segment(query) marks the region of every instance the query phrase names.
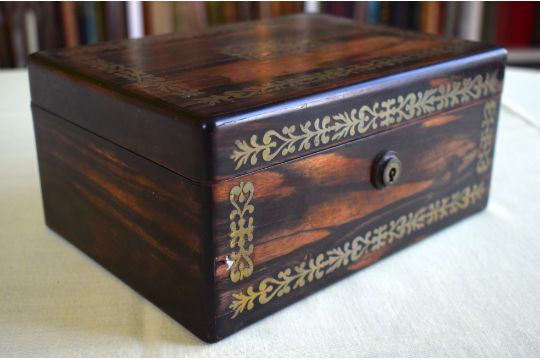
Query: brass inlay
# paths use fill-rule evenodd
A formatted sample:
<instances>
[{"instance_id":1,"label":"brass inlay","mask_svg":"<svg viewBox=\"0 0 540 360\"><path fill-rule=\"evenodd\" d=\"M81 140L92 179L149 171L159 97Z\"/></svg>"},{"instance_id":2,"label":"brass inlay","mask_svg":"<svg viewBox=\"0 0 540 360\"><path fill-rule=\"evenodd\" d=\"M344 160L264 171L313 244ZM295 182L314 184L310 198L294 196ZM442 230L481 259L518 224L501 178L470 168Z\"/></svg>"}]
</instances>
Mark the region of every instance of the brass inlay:
<instances>
[{"instance_id":1,"label":"brass inlay","mask_svg":"<svg viewBox=\"0 0 540 360\"><path fill-rule=\"evenodd\" d=\"M307 39L296 39L284 39L279 41L273 40L268 40L263 42L249 43L242 43L231 45L221 48L220 53L231 56L248 60L253 59L258 60L271 59L285 55L292 54L299 54L324 45L324 42Z\"/></svg>"},{"instance_id":2,"label":"brass inlay","mask_svg":"<svg viewBox=\"0 0 540 360\"><path fill-rule=\"evenodd\" d=\"M281 271L274 277L268 277L262 280L256 287L250 285L245 291L231 294L233 299L229 307L233 312L232 318L236 317L243 312L251 310L258 304L263 305L277 297L281 297L299 288L339 269L359 261L367 253L377 251L402 238L468 208L480 200L486 192L486 185L482 182L463 189L433 202L414 211L399 217L375 228L339 246L301 262L297 265L288 267Z\"/></svg>"},{"instance_id":3,"label":"brass inlay","mask_svg":"<svg viewBox=\"0 0 540 360\"><path fill-rule=\"evenodd\" d=\"M165 79L145 72L129 66L112 63L95 56L77 57L78 62L90 68L98 70L108 74L134 82L144 91L155 96L161 97L173 95L184 98L190 98L204 93Z\"/></svg>"},{"instance_id":4,"label":"brass inlay","mask_svg":"<svg viewBox=\"0 0 540 360\"><path fill-rule=\"evenodd\" d=\"M497 106L497 102L494 100L490 100L484 105L483 116L483 120L481 124L482 130L480 138L479 153L476 169L478 174L483 174L489 169L492 161L492 152L494 141L494 129L493 129L495 122Z\"/></svg>"},{"instance_id":5,"label":"brass inlay","mask_svg":"<svg viewBox=\"0 0 540 360\"><path fill-rule=\"evenodd\" d=\"M447 110L498 92L500 83L498 79L498 71L443 84L439 86L380 101L344 112L326 116L297 125L286 126L279 130L272 129L265 131L260 142L257 135L253 135L247 140L235 140L235 148L229 158L236 163L236 170L248 163L253 166L257 164L259 157L265 162L269 162L278 156L284 156L335 142L374 130L389 127L397 123L440 111Z\"/></svg>"},{"instance_id":6,"label":"brass inlay","mask_svg":"<svg viewBox=\"0 0 540 360\"><path fill-rule=\"evenodd\" d=\"M347 77L354 74L359 74L372 72L406 64L413 61L424 59L431 56L438 56L446 54L460 53L475 44L458 40L452 40L440 46L435 46L428 48L378 59L374 59L364 62L340 67L332 68L327 70L285 77L281 79L276 79L237 90L224 91L223 93L194 99L193 103L197 104L214 105L225 102L233 102L258 95L263 95L283 91L289 89L294 89L328 82Z\"/></svg>"},{"instance_id":7,"label":"brass inlay","mask_svg":"<svg viewBox=\"0 0 540 360\"><path fill-rule=\"evenodd\" d=\"M254 227L253 222L254 205L251 203L254 192L254 185L250 182L242 182L230 189L229 198L233 209L230 213L230 246L233 250L237 249L237 251L231 251L230 258L231 264L229 269L230 273L230 278L234 283L248 277L252 274L254 265L251 256L253 249L253 245L249 243L253 240L253 231Z\"/></svg>"},{"instance_id":8,"label":"brass inlay","mask_svg":"<svg viewBox=\"0 0 540 360\"><path fill-rule=\"evenodd\" d=\"M104 51L113 51L117 46L119 50L128 45L109 45L102 49L98 46L84 51L72 51L58 55L65 56L89 68L101 71L111 75L128 80L136 84L139 90L154 97L170 102L169 96L175 96L189 100L185 106L189 107L195 105L213 106L225 102L233 102L258 95L262 95L329 82L347 77L354 74L360 74L403 65L418 60L424 59L433 56L440 56L446 54L461 53L469 48L474 47L474 43L457 40L450 40L440 45L428 48L378 59L373 59L361 63L338 67L325 70L283 77L262 82L236 90L225 91L219 94L209 95L204 91L191 88L178 82L159 77L130 66L113 63L96 56L92 56L89 52L94 51L98 54L100 49Z\"/></svg>"}]
</instances>

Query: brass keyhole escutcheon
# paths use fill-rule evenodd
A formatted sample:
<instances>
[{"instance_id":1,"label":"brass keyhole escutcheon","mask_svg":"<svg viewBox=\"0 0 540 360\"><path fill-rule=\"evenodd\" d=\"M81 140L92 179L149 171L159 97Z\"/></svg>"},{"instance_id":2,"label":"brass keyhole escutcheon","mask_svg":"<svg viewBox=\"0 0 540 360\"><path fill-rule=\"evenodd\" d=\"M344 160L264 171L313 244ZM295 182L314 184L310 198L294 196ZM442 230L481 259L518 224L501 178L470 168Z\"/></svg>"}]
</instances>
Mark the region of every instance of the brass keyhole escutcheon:
<instances>
[{"instance_id":1,"label":"brass keyhole escutcheon","mask_svg":"<svg viewBox=\"0 0 540 360\"><path fill-rule=\"evenodd\" d=\"M402 169L402 164L395 151L384 151L377 156L374 162L373 169L372 181L377 188L381 188L395 184L399 179L401 175Z\"/></svg>"}]
</instances>

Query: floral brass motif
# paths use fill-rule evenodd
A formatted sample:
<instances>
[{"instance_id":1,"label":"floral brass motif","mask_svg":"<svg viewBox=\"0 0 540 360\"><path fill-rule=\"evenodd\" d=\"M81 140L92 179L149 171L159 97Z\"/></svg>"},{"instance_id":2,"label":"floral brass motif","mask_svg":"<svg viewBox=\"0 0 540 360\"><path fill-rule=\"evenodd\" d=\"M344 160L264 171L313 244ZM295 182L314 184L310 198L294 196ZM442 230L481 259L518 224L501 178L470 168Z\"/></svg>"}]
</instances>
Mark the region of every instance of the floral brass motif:
<instances>
[{"instance_id":1,"label":"floral brass motif","mask_svg":"<svg viewBox=\"0 0 540 360\"><path fill-rule=\"evenodd\" d=\"M494 141L494 131L493 127L495 123L496 112L497 108L497 102L494 100L490 100L484 105L483 116L483 120L481 124L482 130L480 138L479 153L476 169L478 174L483 174L490 168L492 160L492 152Z\"/></svg>"},{"instance_id":2,"label":"floral brass motif","mask_svg":"<svg viewBox=\"0 0 540 360\"><path fill-rule=\"evenodd\" d=\"M230 213L230 245L231 249L238 249L230 253L230 260L232 263L229 268L231 281L236 282L248 277L252 274L254 265L251 256L253 249L253 245L249 243L253 240L253 231L254 227L253 222L254 205L251 203L254 192L254 185L250 182L241 182L240 184L231 188L229 195L230 203L234 208Z\"/></svg>"},{"instance_id":3,"label":"floral brass motif","mask_svg":"<svg viewBox=\"0 0 540 360\"><path fill-rule=\"evenodd\" d=\"M278 156L283 156L321 146L381 128L389 127L394 124L458 106L498 92L500 85L497 72L486 74L447 83L415 93L411 93L360 107L346 112L329 115L302 124L287 126L280 130L266 130L260 142L257 135L252 135L249 140L235 140L235 148L229 158L236 163L236 170L248 163L254 167L260 158L268 163Z\"/></svg>"},{"instance_id":4,"label":"floral brass motif","mask_svg":"<svg viewBox=\"0 0 540 360\"><path fill-rule=\"evenodd\" d=\"M442 45L387 57L383 59L373 59L362 63L348 65L310 73L301 74L263 82L256 85L252 85L236 90L225 91L219 94L210 95L201 90L192 89L184 85L146 72L130 66L113 63L96 56L90 55L90 50L97 53L124 49L121 44L93 47L86 50L68 52L59 54L63 57L67 57L83 65L132 82L136 84L140 90L159 99L171 101L167 98L171 95L190 100L186 106L195 105L213 106L225 102L233 102L258 95L268 94L295 88L323 83L346 77L371 71L375 71L404 64L431 56L439 56L445 54L461 53L475 44L458 40L450 40Z\"/></svg>"},{"instance_id":5,"label":"floral brass motif","mask_svg":"<svg viewBox=\"0 0 540 360\"><path fill-rule=\"evenodd\" d=\"M296 39L286 39L278 41L274 40L268 40L264 42L248 43L242 43L223 47L220 51L222 54L244 59L257 59L255 60L272 59L284 55L304 53L312 49L317 48L325 44L324 42L307 39Z\"/></svg>"},{"instance_id":6,"label":"floral brass motif","mask_svg":"<svg viewBox=\"0 0 540 360\"><path fill-rule=\"evenodd\" d=\"M244 292L234 293L229 307L233 312L232 318L236 318L242 312L252 310L256 304L264 305L276 297L281 297L309 283L316 281L337 270L360 260L365 254L379 250L400 239L468 208L482 199L486 192L486 185L481 182L421 207L417 210L401 216L372 230L367 231L364 235L355 237L352 241L347 241L342 245L315 256L296 265L286 268L278 273L276 277L268 277L259 282L258 286L249 286Z\"/></svg>"},{"instance_id":7,"label":"floral brass motif","mask_svg":"<svg viewBox=\"0 0 540 360\"><path fill-rule=\"evenodd\" d=\"M111 75L131 81L137 84L141 90L153 95L159 94L166 95L173 95L184 98L189 98L204 94L197 90L191 89L165 79L125 65L115 64L94 56L78 57L77 60L78 62L90 68L98 70Z\"/></svg>"},{"instance_id":8,"label":"floral brass motif","mask_svg":"<svg viewBox=\"0 0 540 360\"><path fill-rule=\"evenodd\" d=\"M213 106L225 102L232 102L250 97L278 92L289 89L295 89L301 87L314 85L331 81L347 77L354 74L360 74L372 71L376 71L402 65L423 58L445 54L459 53L473 44L455 40L440 46L387 57L383 59L373 59L366 62L333 68L327 70L286 77L282 79L277 79L250 86L237 90L226 91L220 94L211 95L194 99L193 103Z\"/></svg>"}]
</instances>

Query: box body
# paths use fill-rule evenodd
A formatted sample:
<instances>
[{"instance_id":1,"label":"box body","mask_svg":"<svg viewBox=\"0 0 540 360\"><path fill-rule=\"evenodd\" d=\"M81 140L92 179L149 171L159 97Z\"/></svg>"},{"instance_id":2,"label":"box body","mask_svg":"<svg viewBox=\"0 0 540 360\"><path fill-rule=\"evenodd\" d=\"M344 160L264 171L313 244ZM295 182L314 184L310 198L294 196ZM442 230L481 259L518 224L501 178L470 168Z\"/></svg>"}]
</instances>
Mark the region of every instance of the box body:
<instances>
[{"instance_id":1,"label":"box body","mask_svg":"<svg viewBox=\"0 0 540 360\"><path fill-rule=\"evenodd\" d=\"M487 202L506 51L492 46L367 26L332 17L303 15L216 28L200 34L166 36L35 54L30 65L33 110L45 214L48 225L207 342L216 341L269 314L397 250L484 208ZM378 189L373 182L373 167L380 153L392 150L402 162L397 183ZM175 64L170 55L184 49L192 50ZM296 41L286 41L285 33Z\"/></svg>"}]
</instances>

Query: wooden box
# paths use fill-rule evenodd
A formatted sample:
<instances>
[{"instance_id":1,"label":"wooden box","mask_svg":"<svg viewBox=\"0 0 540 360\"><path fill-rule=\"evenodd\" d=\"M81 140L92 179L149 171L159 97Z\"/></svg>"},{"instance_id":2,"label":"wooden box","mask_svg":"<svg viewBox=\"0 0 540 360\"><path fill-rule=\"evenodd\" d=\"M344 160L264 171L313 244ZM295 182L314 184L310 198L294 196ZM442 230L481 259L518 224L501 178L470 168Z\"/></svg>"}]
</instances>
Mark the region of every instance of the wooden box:
<instances>
[{"instance_id":1,"label":"wooden box","mask_svg":"<svg viewBox=\"0 0 540 360\"><path fill-rule=\"evenodd\" d=\"M300 15L212 28L198 33L169 35L42 52L30 56L31 95L46 225L71 242L205 341L217 340L368 265L397 250L484 208L487 202L506 51L495 46L382 27L364 26L352 21L321 15Z\"/></svg>"}]
</instances>

